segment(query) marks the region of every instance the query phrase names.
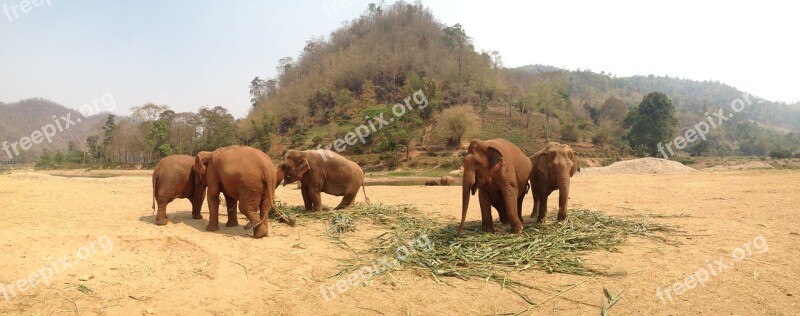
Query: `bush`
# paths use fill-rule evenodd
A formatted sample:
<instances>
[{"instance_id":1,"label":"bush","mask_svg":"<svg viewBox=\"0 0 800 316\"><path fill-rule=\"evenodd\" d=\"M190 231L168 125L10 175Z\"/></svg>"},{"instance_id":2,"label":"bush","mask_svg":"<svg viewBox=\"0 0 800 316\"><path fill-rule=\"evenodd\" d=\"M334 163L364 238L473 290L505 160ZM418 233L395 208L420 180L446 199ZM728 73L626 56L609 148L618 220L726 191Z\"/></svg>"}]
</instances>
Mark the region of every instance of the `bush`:
<instances>
[{"instance_id":1,"label":"bush","mask_svg":"<svg viewBox=\"0 0 800 316\"><path fill-rule=\"evenodd\" d=\"M480 124L480 118L467 106L449 108L443 111L440 117L440 121L443 123L444 133L447 138L447 142L449 146L458 146L461 142L462 138L468 133L477 129Z\"/></svg>"},{"instance_id":2,"label":"bush","mask_svg":"<svg viewBox=\"0 0 800 316\"><path fill-rule=\"evenodd\" d=\"M792 158L792 156L793 156L791 151L784 149L780 149L782 150L775 150L770 152L769 156L772 158L777 159L781 159Z\"/></svg>"}]
</instances>

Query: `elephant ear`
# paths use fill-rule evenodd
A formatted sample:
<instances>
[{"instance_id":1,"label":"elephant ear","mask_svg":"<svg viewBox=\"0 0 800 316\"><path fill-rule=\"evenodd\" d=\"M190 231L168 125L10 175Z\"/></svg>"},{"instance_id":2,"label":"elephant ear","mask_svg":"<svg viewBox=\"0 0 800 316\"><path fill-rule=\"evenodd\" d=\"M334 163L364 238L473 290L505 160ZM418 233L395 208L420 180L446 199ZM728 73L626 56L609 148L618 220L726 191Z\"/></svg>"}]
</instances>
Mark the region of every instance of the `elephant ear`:
<instances>
[{"instance_id":1,"label":"elephant ear","mask_svg":"<svg viewBox=\"0 0 800 316\"><path fill-rule=\"evenodd\" d=\"M546 151L543 150L536 153L532 158L532 162L534 166L545 178L549 178L549 164L547 160L548 155Z\"/></svg>"},{"instance_id":2,"label":"elephant ear","mask_svg":"<svg viewBox=\"0 0 800 316\"><path fill-rule=\"evenodd\" d=\"M570 148L569 151L569 157L572 161L572 166L570 170L570 177L572 177L576 172L580 172L580 159L576 153Z\"/></svg>"},{"instance_id":3,"label":"elephant ear","mask_svg":"<svg viewBox=\"0 0 800 316\"><path fill-rule=\"evenodd\" d=\"M195 159L195 163L193 167L195 174L195 184L199 185L205 183L207 169L207 165L210 159L210 152L199 152Z\"/></svg>"},{"instance_id":4,"label":"elephant ear","mask_svg":"<svg viewBox=\"0 0 800 316\"><path fill-rule=\"evenodd\" d=\"M297 179L302 179L305 173L306 173L310 170L310 166L306 157L300 157L295 161L297 165L296 176Z\"/></svg>"},{"instance_id":5,"label":"elephant ear","mask_svg":"<svg viewBox=\"0 0 800 316\"><path fill-rule=\"evenodd\" d=\"M487 153L489 165L488 166L492 172L499 170L504 164L503 156L500 151L493 147L487 147Z\"/></svg>"}]
</instances>

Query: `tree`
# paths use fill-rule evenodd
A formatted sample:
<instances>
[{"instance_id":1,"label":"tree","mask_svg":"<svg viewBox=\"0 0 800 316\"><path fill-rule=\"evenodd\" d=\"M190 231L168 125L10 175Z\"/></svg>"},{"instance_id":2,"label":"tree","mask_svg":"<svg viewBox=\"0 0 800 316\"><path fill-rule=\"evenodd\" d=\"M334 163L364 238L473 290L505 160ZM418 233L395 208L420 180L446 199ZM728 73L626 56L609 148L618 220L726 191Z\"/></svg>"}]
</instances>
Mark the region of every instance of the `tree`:
<instances>
[{"instance_id":1,"label":"tree","mask_svg":"<svg viewBox=\"0 0 800 316\"><path fill-rule=\"evenodd\" d=\"M235 120L228 110L220 106L209 109L204 107L199 110L198 117L200 125L198 129L202 135L198 139L198 145L195 149L204 150L213 150L221 147L225 147L235 143Z\"/></svg>"},{"instance_id":2,"label":"tree","mask_svg":"<svg viewBox=\"0 0 800 316\"><path fill-rule=\"evenodd\" d=\"M631 147L637 154L655 156L659 155L658 144L666 144L672 141L676 134L677 123L676 112L671 100L663 92L651 92L645 96L639 105L630 110L623 123L625 128L628 128L625 138L629 143Z\"/></svg>"},{"instance_id":3,"label":"tree","mask_svg":"<svg viewBox=\"0 0 800 316\"><path fill-rule=\"evenodd\" d=\"M103 127L104 134L102 144L102 152L104 157L108 157L109 153L108 152L113 141L117 130L117 125L115 121L115 115L111 114L108 116L104 126Z\"/></svg>"},{"instance_id":4,"label":"tree","mask_svg":"<svg viewBox=\"0 0 800 316\"><path fill-rule=\"evenodd\" d=\"M172 149L168 142L168 137L170 133L169 129L170 125L169 121L165 119L160 119L153 122L153 123L148 130L147 135L147 141L153 150L159 154L159 158L162 158L172 153Z\"/></svg>"},{"instance_id":5,"label":"tree","mask_svg":"<svg viewBox=\"0 0 800 316\"><path fill-rule=\"evenodd\" d=\"M605 120L613 122L622 122L627 115L628 109L624 102L616 97L612 96L607 99L601 106L598 110L597 116L599 120Z\"/></svg>"},{"instance_id":6,"label":"tree","mask_svg":"<svg viewBox=\"0 0 800 316\"><path fill-rule=\"evenodd\" d=\"M169 109L167 106L162 105L158 105L151 103L147 103L141 106L131 108L132 116L139 121L150 122L154 121L158 119L161 113Z\"/></svg>"},{"instance_id":7,"label":"tree","mask_svg":"<svg viewBox=\"0 0 800 316\"><path fill-rule=\"evenodd\" d=\"M472 112L470 108L466 106L462 106L460 107L454 107L446 109L441 113L440 120L443 124L444 132L447 139L448 145L455 146L460 146L462 139L467 133L475 130L480 124L480 120L478 116Z\"/></svg>"}]
</instances>

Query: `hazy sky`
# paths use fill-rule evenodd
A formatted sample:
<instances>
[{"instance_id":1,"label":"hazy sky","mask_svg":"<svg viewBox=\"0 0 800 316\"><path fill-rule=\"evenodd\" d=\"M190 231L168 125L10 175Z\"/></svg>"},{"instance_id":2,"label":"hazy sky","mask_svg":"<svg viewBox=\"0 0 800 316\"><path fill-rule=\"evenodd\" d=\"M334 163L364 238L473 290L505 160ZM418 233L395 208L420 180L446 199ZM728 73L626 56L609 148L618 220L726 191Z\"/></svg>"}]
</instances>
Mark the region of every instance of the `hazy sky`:
<instances>
[{"instance_id":1,"label":"hazy sky","mask_svg":"<svg viewBox=\"0 0 800 316\"><path fill-rule=\"evenodd\" d=\"M41 6L24 6L29 0L0 0L0 98L0 102L12 102L31 97L43 97L76 109L110 91L117 103L116 113L128 115L130 107L150 102L169 105L175 111L193 111L202 106L225 106L237 117L244 117L249 109L248 83L255 76L272 77L279 58L289 56L295 58L311 36L326 36L344 21L353 19L366 9L369 0L281 1L139 0L135 1L65 0L42 0ZM619 76L656 74L700 80L717 80L771 100L792 102L800 100L797 77L800 73L800 63L797 58L797 6L791 2L749 1L664 1L654 5L652 1L536 1L428 1L423 1L445 25L461 23L478 49L500 51L505 65L511 67L537 63L573 69L578 68L609 72Z\"/></svg>"}]
</instances>

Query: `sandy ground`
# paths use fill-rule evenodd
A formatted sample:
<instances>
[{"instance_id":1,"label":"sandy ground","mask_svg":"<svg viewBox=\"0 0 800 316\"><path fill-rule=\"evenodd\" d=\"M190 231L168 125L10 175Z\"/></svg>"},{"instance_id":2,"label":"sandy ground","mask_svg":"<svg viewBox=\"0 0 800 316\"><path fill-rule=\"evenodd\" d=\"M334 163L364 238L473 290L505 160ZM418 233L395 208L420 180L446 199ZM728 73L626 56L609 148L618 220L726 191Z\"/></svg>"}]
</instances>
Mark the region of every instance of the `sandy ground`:
<instances>
[{"instance_id":1,"label":"sandy ground","mask_svg":"<svg viewBox=\"0 0 800 316\"><path fill-rule=\"evenodd\" d=\"M159 228L151 214L151 181L143 172L112 178L71 178L28 172L0 174L0 201L4 218L0 228L0 291L1 315L128 315L137 314L176 315L350 314L369 315L490 314L526 311L530 306L511 291L484 280L446 279L452 286L438 285L427 276L406 269L378 279L368 286L354 288L326 302L319 286L335 284L338 260L353 256L325 236L323 223L302 222L295 228L271 221L270 237L254 241L241 227L221 227L220 232L206 233L207 209L204 205L205 220L192 220L187 200L174 201L167 210L173 223ZM737 315L797 315L800 278L800 189L800 172L773 170L738 171L663 175L578 175L573 181L571 207L591 209L618 216L649 214L674 215L670 217L653 217L652 221L680 226L684 232L669 237L682 243L676 247L633 237L616 252L588 253L586 259L620 275L587 277L533 271L511 275L522 282L565 291L560 297L533 289L521 290L541 305L526 312L535 314L598 315L603 299L603 287L623 297L611 310L611 314L636 315L732 314ZM372 201L388 204L410 203L444 221L457 221L460 214L460 187L372 186L366 189ZM708 266L721 257L728 267L709 277L704 285L688 290L675 289L674 285ZM292 185L278 189L278 198L291 205L302 205L301 195ZM342 238L355 244L377 234L359 225L359 230ZM478 202L473 200L468 220L479 221ZM335 207L339 198L323 196L323 204ZM531 212L531 196L525 200L525 213ZM37 288L30 288L25 281L30 275ZM49 285L43 285L40 271L46 275ZM734 262L733 253L745 259ZM557 194L553 194L550 204L556 203Z\"/></svg>"}]
</instances>

